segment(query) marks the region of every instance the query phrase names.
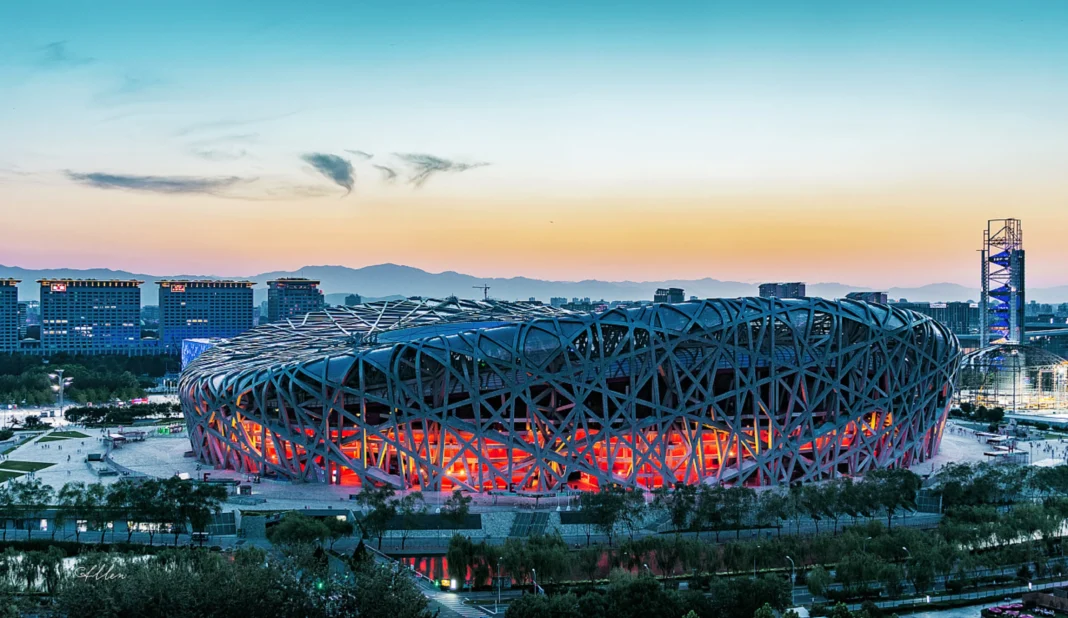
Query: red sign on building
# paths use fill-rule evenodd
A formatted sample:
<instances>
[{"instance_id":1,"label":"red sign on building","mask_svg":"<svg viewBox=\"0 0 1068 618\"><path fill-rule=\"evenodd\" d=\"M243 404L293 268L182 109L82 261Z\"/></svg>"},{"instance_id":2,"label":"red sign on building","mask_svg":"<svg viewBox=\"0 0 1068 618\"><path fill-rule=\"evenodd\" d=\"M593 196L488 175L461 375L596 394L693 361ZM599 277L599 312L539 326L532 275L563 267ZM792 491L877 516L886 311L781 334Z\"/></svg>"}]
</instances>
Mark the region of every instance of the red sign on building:
<instances>
[{"instance_id":1,"label":"red sign on building","mask_svg":"<svg viewBox=\"0 0 1068 618\"><path fill-rule=\"evenodd\" d=\"M64 283L54 283L50 285L51 292L67 292L67 285Z\"/></svg>"}]
</instances>

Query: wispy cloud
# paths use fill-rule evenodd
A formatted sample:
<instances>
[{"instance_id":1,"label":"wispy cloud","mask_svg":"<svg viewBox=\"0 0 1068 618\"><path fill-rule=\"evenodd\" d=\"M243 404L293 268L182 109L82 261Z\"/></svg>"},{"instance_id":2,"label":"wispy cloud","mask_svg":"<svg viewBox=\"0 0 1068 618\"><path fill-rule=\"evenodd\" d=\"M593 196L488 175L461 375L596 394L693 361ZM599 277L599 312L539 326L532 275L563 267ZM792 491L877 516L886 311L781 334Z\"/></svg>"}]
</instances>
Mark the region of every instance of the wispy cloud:
<instances>
[{"instance_id":1,"label":"wispy cloud","mask_svg":"<svg viewBox=\"0 0 1068 618\"><path fill-rule=\"evenodd\" d=\"M309 153L300 157L321 174L340 186L347 189L345 196L352 192L355 182L355 176L353 168L350 162L334 154L318 153Z\"/></svg>"},{"instance_id":2,"label":"wispy cloud","mask_svg":"<svg viewBox=\"0 0 1068 618\"><path fill-rule=\"evenodd\" d=\"M383 180L390 183L394 182L398 175L396 171L388 166L373 164L372 166L377 169L382 173Z\"/></svg>"},{"instance_id":3,"label":"wispy cloud","mask_svg":"<svg viewBox=\"0 0 1068 618\"><path fill-rule=\"evenodd\" d=\"M78 173L67 170L66 174L69 179L84 185L102 189L113 189L165 194L209 194L216 195L221 191L245 181L237 177L156 176L127 175L100 173Z\"/></svg>"},{"instance_id":4,"label":"wispy cloud","mask_svg":"<svg viewBox=\"0 0 1068 618\"><path fill-rule=\"evenodd\" d=\"M74 52L69 48L68 41L55 41L38 48L39 56L39 63L42 67L51 68L71 68L83 66L93 63L95 59L91 57L81 55Z\"/></svg>"},{"instance_id":5,"label":"wispy cloud","mask_svg":"<svg viewBox=\"0 0 1068 618\"><path fill-rule=\"evenodd\" d=\"M189 125L178 130L175 134L180 137L218 130L269 122L289 117L298 114L302 110L297 110L277 115L240 120L242 119L229 119L210 121Z\"/></svg>"},{"instance_id":6,"label":"wispy cloud","mask_svg":"<svg viewBox=\"0 0 1068 618\"><path fill-rule=\"evenodd\" d=\"M252 153L246 146L259 140L259 133L240 134L226 135L214 138L192 142L189 146L189 152L196 157L211 161L232 161L252 157Z\"/></svg>"},{"instance_id":7,"label":"wispy cloud","mask_svg":"<svg viewBox=\"0 0 1068 618\"><path fill-rule=\"evenodd\" d=\"M136 96L156 88L163 84L162 80L151 77L125 75L120 81L102 90L95 95L96 103L110 104L124 101L130 97Z\"/></svg>"},{"instance_id":8,"label":"wispy cloud","mask_svg":"<svg viewBox=\"0 0 1068 618\"><path fill-rule=\"evenodd\" d=\"M443 172L457 173L489 165L489 162L463 163L427 154L417 153L394 153L395 156L413 169L414 173L409 179L410 183L418 187L423 185L432 175Z\"/></svg>"},{"instance_id":9,"label":"wispy cloud","mask_svg":"<svg viewBox=\"0 0 1068 618\"><path fill-rule=\"evenodd\" d=\"M369 153L361 150L345 150L347 152L363 159L368 160L374 157L373 153Z\"/></svg>"}]
</instances>

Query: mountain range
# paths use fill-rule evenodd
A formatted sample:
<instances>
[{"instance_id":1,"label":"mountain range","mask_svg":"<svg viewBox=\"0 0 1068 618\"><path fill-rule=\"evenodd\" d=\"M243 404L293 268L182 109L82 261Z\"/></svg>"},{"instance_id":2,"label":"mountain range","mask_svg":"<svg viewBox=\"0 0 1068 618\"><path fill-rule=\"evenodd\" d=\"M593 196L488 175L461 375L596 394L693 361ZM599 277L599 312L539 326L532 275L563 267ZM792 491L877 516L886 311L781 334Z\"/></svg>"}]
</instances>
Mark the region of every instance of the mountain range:
<instances>
[{"instance_id":1,"label":"mountain range","mask_svg":"<svg viewBox=\"0 0 1068 618\"><path fill-rule=\"evenodd\" d=\"M21 300L39 300L39 289L35 281L42 278L138 279L146 282L142 287L142 304L153 305L158 302L156 282L163 279L246 279L256 282L255 296L257 304L266 298L266 281L282 277L306 277L320 280L328 304L341 304L348 293L360 294L366 300L402 298L407 296L481 298L484 291L474 288L488 285L490 297L508 300L534 298L546 302L552 297L624 300L652 299L654 291L661 287L679 287L684 289L687 297L733 297L757 295L757 284L708 278L690 280L674 279L658 281L551 281L524 277L486 278L451 271L432 273L413 267L391 264L382 264L358 268L339 266L308 266L292 271L274 271L247 276L153 275L106 269L29 269L0 265L0 278L20 278L19 291ZM895 287L885 290L890 298L924 302L979 300L979 289L952 283L934 283L918 287ZM830 282L808 284L808 295L829 298L842 297L853 291L871 291L875 288ZM1027 299L1045 303L1068 302L1068 285L1028 290Z\"/></svg>"}]
</instances>

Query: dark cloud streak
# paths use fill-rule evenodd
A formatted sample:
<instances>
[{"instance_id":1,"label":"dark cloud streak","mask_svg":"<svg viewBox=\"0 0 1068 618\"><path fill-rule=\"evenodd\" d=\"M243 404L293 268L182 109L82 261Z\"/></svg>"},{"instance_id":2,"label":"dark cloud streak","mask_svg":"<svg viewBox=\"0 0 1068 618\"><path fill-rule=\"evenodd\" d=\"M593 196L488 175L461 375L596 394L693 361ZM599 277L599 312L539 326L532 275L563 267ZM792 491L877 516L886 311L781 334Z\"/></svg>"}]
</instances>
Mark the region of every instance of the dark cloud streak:
<instances>
[{"instance_id":1,"label":"dark cloud streak","mask_svg":"<svg viewBox=\"0 0 1068 618\"><path fill-rule=\"evenodd\" d=\"M354 188L355 176L351 163L337 155L322 153L307 153L300 158L333 182L347 190L345 195L350 194Z\"/></svg>"},{"instance_id":2,"label":"dark cloud streak","mask_svg":"<svg viewBox=\"0 0 1068 618\"><path fill-rule=\"evenodd\" d=\"M409 182L417 187L421 187L432 175L443 172L457 173L489 165L489 162L467 163L462 163L427 154L417 153L395 153L393 155L415 170L413 176L409 178Z\"/></svg>"},{"instance_id":3,"label":"dark cloud streak","mask_svg":"<svg viewBox=\"0 0 1068 618\"><path fill-rule=\"evenodd\" d=\"M208 194L215 195L220 191L245 181L237 177L201 177L179 176L148 176L95 173L78 173L67 170L66 174L69 179L84 185L102 189L114 189L166 194Z\"/></svg>"},{"instance_id":4,"label":"dark cloud streak","mask_svg":"<svg viewBox=\"0 0 1068 618\"><path fill-rule=\"evenodd\" d=\"M388 166L374 164L371 166L382 172L383 180L390 183L394 182L398 175L396 171Z\"/></svg>"},{"instance_id":5,"label":"dark cloud streak","mask_svg":"<svg viewBox=\"0 0 1068 618\"><path fill-rule=\"evenodd\" d=\"M70 68L84 66L95 62L94 58L79 55L71 52L68 46L68 41L65 40L61 41L54 41L37 49L41 52L40 65L45 67L56 68Z\"/></svg>"},{"instance_id":6,"label":"dark cloud streak","mask_svg":"<svg viewBox=\"0 0 1068 618\"><path fill-rule=\"evenodd\" d=\"M361 150L345 150L349 153L357 156L365 160L368 160L374 157L374 155Z\"/></svg>"}]
</instances>

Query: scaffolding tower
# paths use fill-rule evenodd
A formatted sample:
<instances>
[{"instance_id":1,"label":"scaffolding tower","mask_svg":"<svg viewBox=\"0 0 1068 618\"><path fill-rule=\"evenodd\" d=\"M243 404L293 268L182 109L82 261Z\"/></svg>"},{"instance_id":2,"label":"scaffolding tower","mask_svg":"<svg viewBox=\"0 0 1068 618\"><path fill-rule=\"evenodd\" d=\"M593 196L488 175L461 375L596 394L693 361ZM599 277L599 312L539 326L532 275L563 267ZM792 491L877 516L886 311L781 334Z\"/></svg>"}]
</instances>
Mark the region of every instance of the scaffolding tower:
<instances>
[{"instance_id":1,"label":"scaffolding tower","mask_svg":"<svg viewBox=\"0 0 1068 618\"><path fill-rule=\"evenodd\" d=\"M1022 238L1022 225L1020 219L996 219L988 221L988 227L984 232L982 254L982 284L980 332L982 346L989 344L991 336L998 342L1019 343L1023 340L1025 315L1025 257Z\"/></svg>"}]
</instances>

